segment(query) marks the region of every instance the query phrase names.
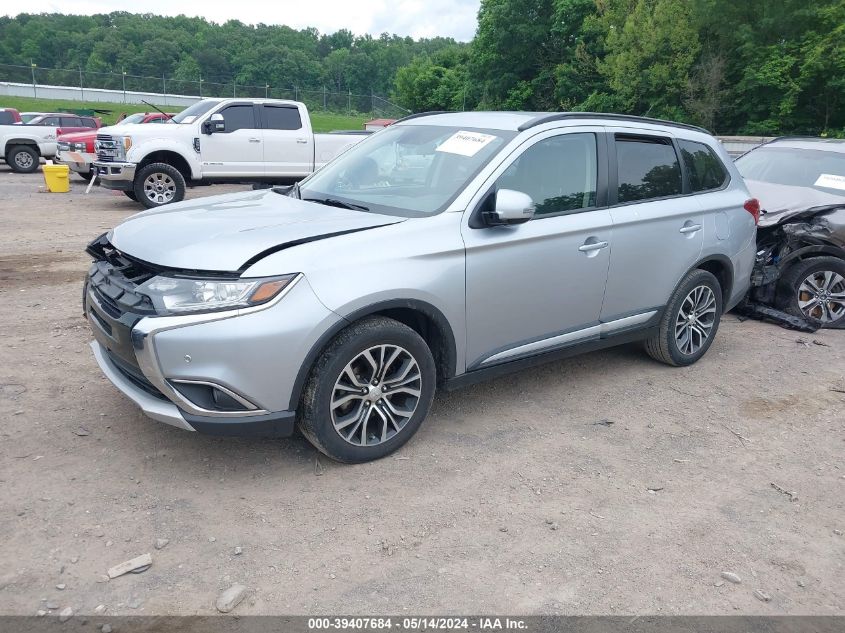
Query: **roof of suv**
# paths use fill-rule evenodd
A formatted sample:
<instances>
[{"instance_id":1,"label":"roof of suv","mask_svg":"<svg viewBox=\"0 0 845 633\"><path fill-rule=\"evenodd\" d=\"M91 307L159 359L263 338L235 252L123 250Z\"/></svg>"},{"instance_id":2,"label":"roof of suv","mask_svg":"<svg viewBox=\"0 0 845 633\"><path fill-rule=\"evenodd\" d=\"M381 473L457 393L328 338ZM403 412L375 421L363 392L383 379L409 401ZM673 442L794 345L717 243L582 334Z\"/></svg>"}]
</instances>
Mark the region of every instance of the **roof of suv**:
<instances>
[{"instance_id":1,"label":"roof of suv","mask_svg":"<svg viewBox=\"0 0 845 633\"><path fill-rule=\"evenodd\" d=\"M775 146L796 149L811 149L821 151L840 153L845 153L845 139L835 139L816 137L779 137L762 145L759 147Z\"/></svg>"},{"instance_id":2,"label":"roof of suv","mask_svg":"<svg viewBox=\"0 0 845 633\"><path fill-rule=\"evenodd\" d=\"M505 130L522 131L548 122L574 120L600 120L622 122L631 122L680 128L707 134L711 132L697 126L658 119L620 114L581 112L529 112L484 111L480 112L431 112L412 114L396 122L401 123L416 119L421 123L448 126L467 126Z\"/></svg>"}]
</instances>

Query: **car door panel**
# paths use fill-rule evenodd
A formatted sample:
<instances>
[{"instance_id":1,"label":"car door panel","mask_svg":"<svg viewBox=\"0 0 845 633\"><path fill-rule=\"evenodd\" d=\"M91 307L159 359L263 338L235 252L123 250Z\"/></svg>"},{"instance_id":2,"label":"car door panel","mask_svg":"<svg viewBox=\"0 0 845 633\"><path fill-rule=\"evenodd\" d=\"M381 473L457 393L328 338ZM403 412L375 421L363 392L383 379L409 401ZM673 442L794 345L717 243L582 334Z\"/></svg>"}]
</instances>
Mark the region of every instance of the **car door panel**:
<instances>
[{"instance_id":1,"label":"car door panel","mask_svg":"<svg viewBox=\"0 0 845 633\"><path fill-rule=\"evenodd\" d=\"M261 107L264 131L264 158L267 175L285 178L305 176L312 171L314 162L314 144L313 135L303 121L299 108L291 105L272 105L266 104Z\"/></svg>"},{"instance_id":2,"label":"car door panel","mask_svg":"<svg viewBox=\"0 0 845 633\"><path fill-rule=\"evenodd\" d=\"M496 189L527 189L541 214L521 225L471 228L472 221L464 221L462 232L466 248L467 364L469 369L484 367L600 336L599 316L604 295L611 250L612 221L608 209L596 208L597 172L605 170L595 154L597 131L574 129L568 134L557 132L539 134L514 153L490 178L491 196ZM550 146L566 135L565 143L573 142L579 132L581 137L591 137L595 163L583 169L578 162L585 157ZM592 181L590 193L579 202L578 181L583 176ZM538 158L538 153L550 148L560 153ZM556 212L561 203L571 208Z\"/></svg>"},{"instance_id":3,"label":"car door panel","mask_svg":"<svg viewBox=\"0 0 845 633\"><path fill-rule=\"evenodd\" d=\"M264 176L263 149L263 134L253 104L235 104L227 105L216 112L222 114L226 123L226 131L201 135L201 157L204 176L227 178Z\"/></svg>"},{"instance_id":4,"label":"car door panel","mask_svg":"<svg viewBox=\"0 0 845 633\"><path fill-rule=\"evenodd\" d=\"M703 209L694 196L683 195L680 166L673 140L663 133L650 137L644 134L630 139L627 130L610 128L608 137L611 161L611 196L616 205L610 207L614 236L613 250L601 320L608 321L624 316L664 307L680 279L699 259L702 250L705 219ZM616 149L621 137L623 142L640 144L644 151L641 156L626 148L626 155ZM659 152L676 158L677 172L666 169L666 164L660 164ZM627 173L643 170L642 184L631 185ZM671 189L675 178L680 182L676 194L647 198L648 195L665 193ZM646 196L640 200L629 199L637 195Z\"/></svg>"}]
</instances>

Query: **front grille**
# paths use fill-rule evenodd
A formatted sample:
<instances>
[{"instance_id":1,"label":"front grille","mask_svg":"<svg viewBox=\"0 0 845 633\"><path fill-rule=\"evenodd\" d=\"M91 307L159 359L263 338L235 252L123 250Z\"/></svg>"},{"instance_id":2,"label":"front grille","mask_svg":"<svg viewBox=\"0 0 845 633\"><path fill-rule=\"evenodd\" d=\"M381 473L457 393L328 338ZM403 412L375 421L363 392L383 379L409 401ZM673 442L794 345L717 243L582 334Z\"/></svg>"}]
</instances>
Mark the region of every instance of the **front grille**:
<instances>
[{"instance_id":1,"label":"front grille","mask_svg":"<svg viewBox=\"0 0 845 633\"><path fill-rule=\"evenodd\" d=\"M117 140L115 140L112 136L104 134L97 134L95 147L98 161L105 162L115 162L120 156L120 148Z\"/></svg>"},{"instance_id":2,"label":"front grille","mask_svg":"<svg viewBox=\"0 0 845 633\"><path fill-rule=\"evenodd\" d=\"M157 271L144 263L126 256L112 246L102 235L88 246L87 252L95 258L89 277L89 284L109 316L118 319L124 314L129 313L140 315L155 314L155 309L149 297L138 292L138 287L156 275Z\"/></svg>"}]
</instances>

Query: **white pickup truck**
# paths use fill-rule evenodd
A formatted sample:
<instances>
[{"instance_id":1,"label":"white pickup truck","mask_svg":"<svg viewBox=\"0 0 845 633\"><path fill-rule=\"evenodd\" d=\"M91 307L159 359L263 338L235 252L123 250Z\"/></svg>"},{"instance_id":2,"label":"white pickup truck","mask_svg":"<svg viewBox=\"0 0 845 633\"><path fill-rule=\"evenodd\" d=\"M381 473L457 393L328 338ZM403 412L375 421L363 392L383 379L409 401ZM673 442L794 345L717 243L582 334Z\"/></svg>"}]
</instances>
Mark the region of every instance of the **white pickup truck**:
<instances>
[{"instance_id":1,"label":"white pickup truck","mask_svg":"<svg viewBox=\"0 0 845 633\"><path fill-rule=\"evenodd\" d=\"M100 129L96 144L97 159L94 164L101 186L121 191L148 209L184 199L186 187L219 183L267 183L290 184L302 179L346 149L365 138L366 132L313 134L307 107L300 102L265 99L204 99L174 116L172 120L177 125L128 125Z\"/></svg>"},{"instance_id":2,"label":"white pickup truck","mask_svg":"<svg viewBox=\"0 0 845 633\"><path fill-rule=\"evenodd\" d=\"M16 124L17 125L0 125L0 159L5 160L12 170L19 173L31 173L38 169L41 158L53 158L57 151L57 127L52 126Z\"/></svg>"}]
</instances>

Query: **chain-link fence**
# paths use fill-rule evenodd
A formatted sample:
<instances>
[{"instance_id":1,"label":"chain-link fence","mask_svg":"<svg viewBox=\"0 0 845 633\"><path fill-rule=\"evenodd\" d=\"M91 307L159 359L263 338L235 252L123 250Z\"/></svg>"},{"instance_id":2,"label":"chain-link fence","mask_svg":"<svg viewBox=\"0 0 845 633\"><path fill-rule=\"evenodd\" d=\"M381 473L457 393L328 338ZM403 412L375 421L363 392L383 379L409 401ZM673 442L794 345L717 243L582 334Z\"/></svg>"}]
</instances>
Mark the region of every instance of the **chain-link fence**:
<instances>
[{"instance_id":1,"label":"chain-link fence","mask_svg":"<svg viewBox=\"0 0 845 633\"><path fill-rule=\"evenodd\" d=\"M3 83L14 84L32 97L55 98L54 88L60 87L62 98L81 101L103 101L103 91L108 91L107 97L119 103L138 103L137 94L150 97L159 105L186 105L191 100L204 97L240 97L289 99L305 102L309 109L348 114L370 114L376 117L399 118L411 112L378 95L330 91L325 87L282 86L269 83L262 85L242 85L231 79L227 81L212 81L204 78L186 79L132 75L124 72L94 72L82 69L76 70L5 64L0 64L0 88Z\"/></svg>"}]
</instances>

